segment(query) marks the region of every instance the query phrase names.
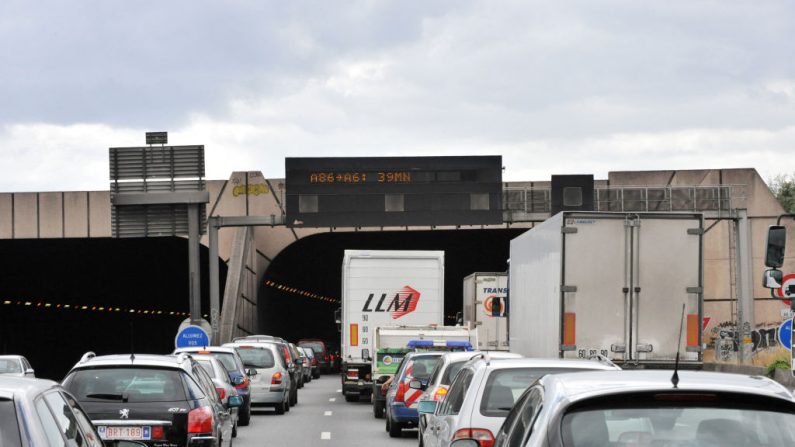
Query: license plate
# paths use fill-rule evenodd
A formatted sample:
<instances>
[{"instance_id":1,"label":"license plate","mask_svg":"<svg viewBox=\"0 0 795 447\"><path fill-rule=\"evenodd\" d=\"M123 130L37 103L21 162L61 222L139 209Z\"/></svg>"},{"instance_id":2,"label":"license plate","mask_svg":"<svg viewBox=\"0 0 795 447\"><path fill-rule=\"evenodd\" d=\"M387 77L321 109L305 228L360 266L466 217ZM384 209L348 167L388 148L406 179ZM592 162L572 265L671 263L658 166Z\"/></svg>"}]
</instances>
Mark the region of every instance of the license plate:
<instances>
[{"instance_id":1,"label":"license plate","mask_svg":"<svg viewBox=\"0 0 795 447\"><path fill-rule=\"evenodd\" d=\"M97 429L98 433L102 439L112 440L116 439L135 440L151 440L151 427L147 426L98 426Z\"/></svg>"}]
</instances>

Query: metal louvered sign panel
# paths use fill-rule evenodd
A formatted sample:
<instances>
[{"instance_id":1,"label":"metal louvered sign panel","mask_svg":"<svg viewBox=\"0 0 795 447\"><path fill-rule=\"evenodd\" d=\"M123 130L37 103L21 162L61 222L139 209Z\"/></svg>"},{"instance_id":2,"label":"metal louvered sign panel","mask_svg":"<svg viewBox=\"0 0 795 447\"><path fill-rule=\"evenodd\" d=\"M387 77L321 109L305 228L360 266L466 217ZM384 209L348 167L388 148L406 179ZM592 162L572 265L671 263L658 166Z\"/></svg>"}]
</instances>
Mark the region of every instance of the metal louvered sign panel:
<instances>
[{"instance_id":1,"label":"metal louvered sign panel","mask_svg":"<svg viewBox=\"0 0 795 447\"><path fill-rule=\"evenodd\" d=\"M126 147L109 149L110 186L112 207L112 232L114 237L139 237L180 236L188 234L188 204L199 204L200 230L203 234L206 224L206 204L209 200L209 195L206 191L204 145L185 146Z\"/></svg>"}]
</instances>

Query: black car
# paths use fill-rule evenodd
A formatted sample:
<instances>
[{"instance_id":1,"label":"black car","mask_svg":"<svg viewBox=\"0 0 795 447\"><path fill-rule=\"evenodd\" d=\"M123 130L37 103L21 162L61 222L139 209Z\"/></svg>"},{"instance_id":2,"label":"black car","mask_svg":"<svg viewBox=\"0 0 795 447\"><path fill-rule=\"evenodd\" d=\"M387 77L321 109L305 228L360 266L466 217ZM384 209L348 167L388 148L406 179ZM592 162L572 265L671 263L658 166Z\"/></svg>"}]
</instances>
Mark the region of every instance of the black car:
<instances>
[{"instance_id":1,"label":"black car","mask_svg":"<svg viewBox=\"0 0 795 447\"><path fill-rule=\"evenodd\" d=\"M211 380L201 366L186 353L173 356L151 355L123 355L97 356L88 352L72 369L63 381L63 386L74 395L88 414L97 431L103 440L132 440L150 446L170 445L182 447L212 447L231 446L232 436L232 416L224 407ZM231 405L238 406L243 402L237 395Z\"/></svg>"}]
</instances>

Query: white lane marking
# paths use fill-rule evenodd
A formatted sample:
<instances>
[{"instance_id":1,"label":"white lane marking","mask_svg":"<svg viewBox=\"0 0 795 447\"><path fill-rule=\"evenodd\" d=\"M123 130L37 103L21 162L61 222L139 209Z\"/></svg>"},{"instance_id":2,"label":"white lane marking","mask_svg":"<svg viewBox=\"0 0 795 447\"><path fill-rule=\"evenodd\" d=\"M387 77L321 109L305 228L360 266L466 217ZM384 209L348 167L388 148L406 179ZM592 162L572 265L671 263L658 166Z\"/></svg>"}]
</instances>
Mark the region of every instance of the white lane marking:
<instances>
[{"instance_id":1,"label":"white lane marking","mask_svg":"<svg viewBox=\"0 0 795 447\"><path fill-rule=\"evenodd\" d=\"M325 411L324 414L324 416L332 416L332 411Z\"/></svg>"},{"instance_id":2,"label":"white lane marking","mask_svg":"<svg viewBox=\"0 0 795 447\"><path fill-rule=\"evenodd\" d=\"M342 389L337 389L336 391L337 393L341 393L342 391Z\"/></svg>"},{"instance_id":3,"label":"white lane marking","mask_svg":"<svg viewBox=\"0 0 795 447\"><path fill-rule=\"evenodd\" d=\"M336 400L336 398L331 398L330 397L329 402L335 402Z\"/></svg>"},{"instance_id":4,"label":"white lane marking","mask_svg":"<svg viewBox=\"0 0 795 447\"><path fill-rule=\"evenodd\" d=\"M331 438L331 433L329 432L321 432L321 440L330 440Z\"/></svg>"}]
</instances>

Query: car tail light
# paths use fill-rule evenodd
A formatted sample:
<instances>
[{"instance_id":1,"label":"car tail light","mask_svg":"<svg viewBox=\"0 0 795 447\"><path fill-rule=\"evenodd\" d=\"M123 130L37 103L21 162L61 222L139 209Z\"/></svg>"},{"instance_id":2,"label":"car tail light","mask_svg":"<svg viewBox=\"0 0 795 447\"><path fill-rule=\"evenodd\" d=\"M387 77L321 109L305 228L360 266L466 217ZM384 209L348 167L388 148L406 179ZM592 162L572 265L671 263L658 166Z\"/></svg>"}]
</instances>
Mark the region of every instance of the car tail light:
<instances>
[{"instance_id":1,"label":"car tail light","mask_svg":"<svg viewBox=\"0 0 795 447\"><path fill-rule=\"evenodd\" d=\"M334 361L335 357L333 354L330 356L330 361Z\"/></svg>"},{"instance_id":2,"label":"car tail light","mask_svg":"<svg viewBox=\"0 0 795 447\"><path fill-rule=\"evenodd\" d=\"M276 385L282 384L282 380L283 376L281 372L277 372L273 374L271 384Z\"/></svg>"},{"instance_id":3,"label":"car tail light","mask_svg":"<svg viewBox=\"0 0 795 447\"><path fill-rule=\"evenodd\" d=\"M196 352L199 354L212 354L212 352L207 350L201 350Z\"/></svg>"},{"instance_id":4,"label":"car tail light","mask_svg":"<svg viewBox=\"0 0 795 447\"><path fill-rule=\"evenodd\" d=\"M478 441L480 447L493 447L495 440L490 430L478 428L464 428L455 432L452 439L454 441L460 439L472 439Z\"/></svg>"},{"instance_id":5,"label":"car tail light","mask_svg":"<svg viewBox=\"0 0 795 447\"><path fill-rule=\"evenodd\" d=\"M318 362L316 358L312 358L311 362L312 366L317 366L318 364Z\"/></svg>"},{"instance_id":6,"label":"car tail light","mask_svg":"<svg viewBox=\"0 0 795 447\"><path fill-rule=\"evenodd\" d=\"M284 355L284 356L288 364L292 361L289 351L286 346L284 346L282 347Z\"/></svg>"},{"instance_id":7,"label":"car tail light","mask_svg":"<svg viewBox=\"0 0 795 447\"><path fill-rule=\"evenodd\" d=\"M164 439L165 437L165 431L163 426L153 426L151 430L152 430L151 433L152 439L159 440Z\"/></svg>"},{"instance_id":8,"label":"car tail light","mask_svg":"<svg viewBox=\"0 0 795 447\"><path fill-rule=\"evenodd\" d=\"M359 376L359 374L358 370L354 369L350 369L346 371L346 377L349 379L353 380L357 380Z\"/></svg>"},{"instance_id":9,"label":"car tail light","mask_svg":"<svg viewBox=\"0 0 795 447\"><path fill-rule=\"evenodd\" d=\"M397 389L395 396L395 402L404 402L405 400L405 383L401 381L398 386Z\"/></svg>"},{"instance_id":10,"label":"car tail light","mask_svg":"<svg viewBox=\"0 0 795 447\"><path fill-rule=\"evenodd\" d=\"M433 400L437 401L441 401L446 395L448 391L447 387L443 386L440 386L436 391L433 396Z\"/></svg>"},{"instance_id":11,"label":"car tail light","mask_svg":"<svg viewBox=\"0 0 795 447\"><path fill-rule=\"evenodd\" d=\"M188 433L212 433L213 427L213 413L211 407L200 407L189 412L188 417Z\"/></svg>"},{"instance_id":12,"label":"car tail light","mask_svg":"<svg viewBox=\"0 0 795 447\"><path fill-rule=\"evenodd\" d=\"M249 381L246 375L244 373L243 378L243 382L240 384L235 386L236 389L243 389L248 387L249 385Z\"/></svg>"},{"instance_id":13,"label":"car tail light","mask_svg":"<svg viewBox=\"0 0 795 447\"><path fill-rule=\"evenodd\" d=\"M327 353L324 353L323 355L323 359L326 361L330 360L329 359L329 357Z\"/></svg>"},{"instance_id":14,"label":"car tail light","mask_svg":"<svg viewBox=\"0 0 795 447\"><path fill-rule=\"evenodd\" d=\"M220 399L222 400L226 397L226 393L224 389L222 388L216 388L217 393Z\"/></svg>"}]
</instances>

